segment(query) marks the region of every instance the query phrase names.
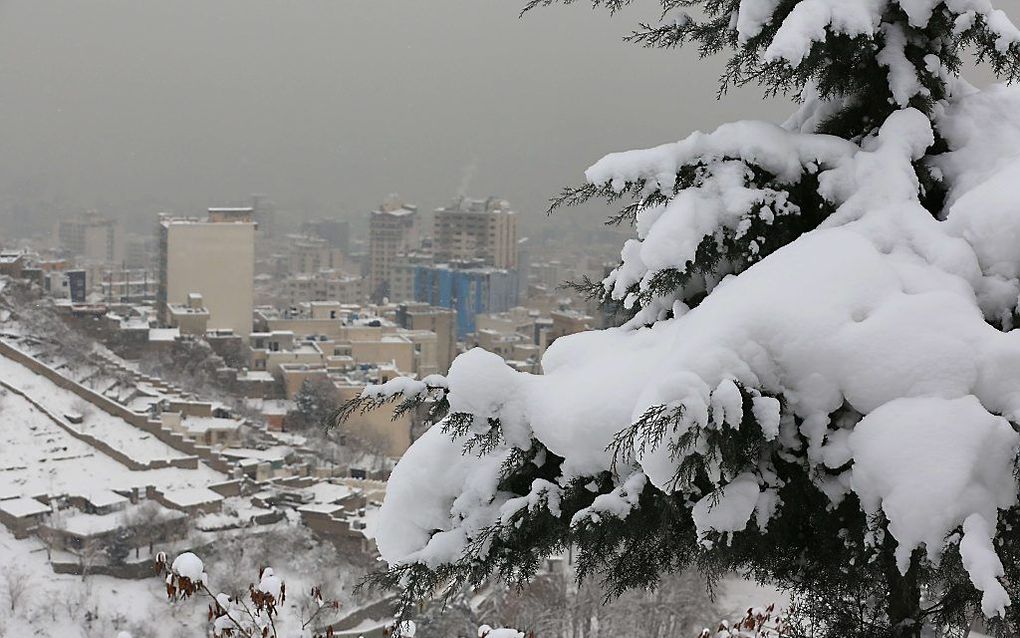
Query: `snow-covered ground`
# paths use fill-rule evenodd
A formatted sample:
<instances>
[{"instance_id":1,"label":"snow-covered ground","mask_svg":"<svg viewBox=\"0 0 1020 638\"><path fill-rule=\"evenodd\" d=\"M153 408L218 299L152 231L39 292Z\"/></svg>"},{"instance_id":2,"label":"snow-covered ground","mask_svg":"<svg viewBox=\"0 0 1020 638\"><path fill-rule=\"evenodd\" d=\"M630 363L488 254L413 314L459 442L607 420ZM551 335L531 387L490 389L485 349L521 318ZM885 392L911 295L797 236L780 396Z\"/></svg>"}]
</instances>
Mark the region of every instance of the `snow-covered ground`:
<instances>
[{"instance_id":1,"label":"snow-covered ground","mask_svg":"<svg viewBox=\"0 0 1020 638\"><path fill-rule=\"evenodd\" d=\"M0 562L6 573L11 572L25 579L27 592L12 613L8 607L0 615L0 637L51 636L93 638L113 638L119 631L133 630L134 635L156 638L178 638L200 635L205 609L200 605L183 605L175 608L167 604L164 591L157 579L123 580L102 576L91 576L85 580L78 576L54 574L47 562L46 553L35 541L16 541L7 530L0 525ZM7 601L4 581L0 586L6 608Z\"/></svg>"},{"instance_id":2,"label":"snow-covered ground","mask_svg":"<svg viewBox=\"0 0 1020 638\"><path fill-rule=\"evenodd\" d=\"M210 483L224 480L224 475L201 464L195 470L176 468L134 471L65 432L24 398L8 390L0 399L0 482L5 496L76 492L84 490L123 489L153 485L160 489L204 487ZM135 429L122 422L123 427ZM5 366L3 374L10 368Z\"/></svg>"},{"instance_id":3,"label":"snow-covered ground","mask_svg":"<svg viewBox=\"0 0 1020 638\"><path fill-rule=\"evenodd\" d=\"M86 404L83 423L72 426L103 441L115 449L143 464L154 460L180 458L186 455L119 418L85 403L81 398L13 360L0 356L0 379L24 392L34 400L58 416L70 413L79 413Z\"/></svg>"}]
</instances>

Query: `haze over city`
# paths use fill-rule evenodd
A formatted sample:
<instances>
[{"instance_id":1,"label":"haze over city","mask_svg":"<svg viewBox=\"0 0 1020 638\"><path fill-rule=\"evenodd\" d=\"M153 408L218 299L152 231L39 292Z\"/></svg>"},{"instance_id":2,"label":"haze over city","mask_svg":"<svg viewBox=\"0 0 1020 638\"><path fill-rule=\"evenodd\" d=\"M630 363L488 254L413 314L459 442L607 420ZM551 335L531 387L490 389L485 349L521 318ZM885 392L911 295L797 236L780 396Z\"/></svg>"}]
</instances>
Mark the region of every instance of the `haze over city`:
<instances>
[{"instance_id":1,"label":"haze over city","mask_svg":"<svg viewBox=\"0 0 1020 638\"><path fill-rule=\"evenodd\" d=\"M510 0L438 0L429 2L312 0L287 4L266 0L104 0L100 2L7 0L0 3L0 121L5 122L0 160L0 215L22 226L34 219L96 209L138 225L149 225L155 212L198 213L206 207L262 193L295 214L361 216L392 191L427 207L441 205L460 192L507 197L529 219L538 218L561 187L580 183L583 170L605 153L678 139L695 130L761 110L760 91L753 87L715 103L713 91L692 91L693 86L712 87L722 60L696 64L694 52L646 50L620 41L641 20L656 16L656 7L637 7L614 18L582 6L551 7L517 18L521 3ZM770 116L782 119L786 104L769 107Z\"/></svg>"}]
</instances>

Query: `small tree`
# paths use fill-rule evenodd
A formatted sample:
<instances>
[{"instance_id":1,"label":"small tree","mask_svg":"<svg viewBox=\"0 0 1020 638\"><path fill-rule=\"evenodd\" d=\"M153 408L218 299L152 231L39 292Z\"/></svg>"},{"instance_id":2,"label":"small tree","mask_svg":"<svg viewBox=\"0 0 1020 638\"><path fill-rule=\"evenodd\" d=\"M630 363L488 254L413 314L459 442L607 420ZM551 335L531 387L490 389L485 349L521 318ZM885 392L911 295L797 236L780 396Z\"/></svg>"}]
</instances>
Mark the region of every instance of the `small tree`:
<instances>
[{"instance_id":1,"label":"small tree","mask_svg":"<svg viewBox=\"0 0 1020 638\"><path fill-rule=\"evenodd\" d=\"M131 530L121 527L105 543L104 551L110 565L123 565L130 554L132 547L137 550L136 540Z\"/></svg>"},{"instance_id":2,"label":"small tree","mask_svg":"<svg viewBox=\"0 0 1020 638\"><path fill-rule=\"evenodd\" d=\"M287 423L290 428L299 431L314 428L320 428L327 424L331 416L340 403L338 392L335 386L326 378L308 378L302 384L294 399L295 408L287 414Z\"/></svg>"},{"instance_id":3,"label":"small tree","mask_svg":"<svg viewBox=\"0 0 1020 638\"><path fill-rule=\"evenodd\" d=\"M12 564L0 569L0 578L10 611L12 615L18 610L27 599L35 587L34 575L22 566L16 564Z\"/></svg>"}]
</instances>

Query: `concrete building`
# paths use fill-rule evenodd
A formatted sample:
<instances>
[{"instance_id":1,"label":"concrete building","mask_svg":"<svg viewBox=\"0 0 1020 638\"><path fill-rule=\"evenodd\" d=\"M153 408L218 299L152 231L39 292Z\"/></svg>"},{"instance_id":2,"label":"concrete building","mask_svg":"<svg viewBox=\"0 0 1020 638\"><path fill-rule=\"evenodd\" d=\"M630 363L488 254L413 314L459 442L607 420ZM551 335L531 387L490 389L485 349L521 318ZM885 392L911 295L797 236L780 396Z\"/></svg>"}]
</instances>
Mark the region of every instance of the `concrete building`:
<instances>
[{"instance_id":1,"label":"concrete building","mask_svg":"<svg viewBox=\"0 0 1020 638\"><path fill-rule=\"evenodd\" d=\"M102 263L121 263L125 256L125 243L123 231L119 223L104 217L95 211L91 211L60 221L57 227L57 237L60 248L82 259Z\"/></svg>"},{"instance_id":2,"label":"concrete building","mask_svg":"<svg viewBox=\"0 0 1020 638\"><path fill-rule=\"evenodd\" d=\"M447 207L436 209L433 246L436 262L479 260L486 266L502 269L516 269L518 262L517 214L511 210L508 202L494 197L483 199L471 199L460 196Z\"/></svg>"},{"instance_id":3,"label":"concrete building","mask_svg":"<svg viewBox=\"0 0 1020 638\"><path fill-rule=\"evenodd\" d=\"M585 331L590 330L594 327L594 318L581 312L570 310L560 310L549 314L552 320L552 325L547 334L545 346L551 345L554 341L560 337Z\"/></svg>"},{"instance_id":4,"label":"concrete building","mask_svg":"<svg viewBox=\"0 0 1020 638\"><path fill-rule=\"evenodd\" d=\"M307 273L315 273L321 270L338 269L346 265L343 251L333 246L326 240L318 237L302 235L288 235L287 269L290 274Z\"/></svg>"},{"instance_id":5,"label":"concrete building","mask_svg":"<svg viewBox=\"0 0 1020 638\"><path fill-rule=\"evenodd\" d=\"M406 255L416 250L420 243L420 232L417 207L405 204L395 196L390 196L380 208L370 214L369 243L369 284L370 294L377 299L388 296L390 283L395 265Z\"/></svg>"},{"instance_id":6,"label":"concrete building","mask_svg":"<svg viewBox=\"0 0 1020 638\"><path fill-rule=\"evenodd\" d=\"M284 297L288 304L293 306L300 303L321 300L333 300L343 304L361 304L367 297L367 292L365 288L365 280L336 270L322 270L314 273L293 275L283 281Z\"/></svg>"},{"instance_id":7,"label":"concrete building","mask_svg":"<svg viewBox=\"0 0 1020 638\"><path fill-rule=\"evenodd\" d=\"M409 303L398 306L396 313L396 323L405 329L419 331L430 331L436 334L436 365L440 374L446 374L457 353L456 313L452 309L434 307L424 303Z\"/></svg>"},{"instance_id":8,"label":"concrete building","mask_svg":"<svg viewBox=\"0 0 1020 638\"><path fill-rule=\"evenodd\" d=\"M441 264L433 266L418 266L415 271L415 300L436 306L455 310L457 317L457 335L460 340L475 330L475 317L479 314L507 311L517 305L518 284L516 271L486 267L474 267L462 264Z\"/></svg>"},{"instance_id":9,"label":"concrete building","mask_svg":"<svg viewBox=\"0 0 1020 638\"><path fill-rule=\"evenodd\" d=\"M301 226L302 234L316 237L325 240L333 247L347 253L350 249L351 234L350 221L330 218L320 218L303 222Z\"/></svg>"},{"instance_id":10,"label":"concrete building","mask_svg":"<svg viewBox=\"0 0 1020 638\"><path fill-rule=\"evenodd\" d=\"M181 334L187 334L201 336L207 333L210 315L209 310L205 307L202 295L198 293L189 293L186 304L168 304L169 325L173 328L178 328Z\"/></svg>"},{"instance_id":11,"label":"concrete building","mask_svg":"<svg viewBox=\"0 0 1020 638\"><path fill-rule=\"evenodd\" d=\"M159 283L157 298L161 323L170 324L170 305L187 306L190 294L200 294L209 315L208 330L229 329L246 339L251 332L254 297L255 225L250 208L211 208L206 220L161 218L159 226Z\"/></svg>"}]
</instances>

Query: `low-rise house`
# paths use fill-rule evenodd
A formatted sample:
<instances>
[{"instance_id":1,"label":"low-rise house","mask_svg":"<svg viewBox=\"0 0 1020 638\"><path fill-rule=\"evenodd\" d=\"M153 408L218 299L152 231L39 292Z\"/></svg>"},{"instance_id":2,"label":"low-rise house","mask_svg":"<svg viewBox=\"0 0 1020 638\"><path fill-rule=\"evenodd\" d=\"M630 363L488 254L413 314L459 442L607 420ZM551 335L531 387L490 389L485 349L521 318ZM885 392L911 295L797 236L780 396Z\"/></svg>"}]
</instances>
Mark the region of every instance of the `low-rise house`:
<instances>
[{"instance_id":1,"label":"low-rise house","mask_svg":"<svg viewBox=\"0 0 1020 638\"><path fill-rule=\"evenodd\" d=\"M45 516L51 512L50 506L32 498L17 497L0 500L0 522L11 531L16 539L27 538L37 529Z\"/></svg>"},{"instance_id":2,"label":"low-rise house","mask_svg":"<svg viewBox=\"0 0 1020 638\"><path fill-rule=\"evenodd\" d=\"M166 507L190 514L203 513L213 513L221 511L224 498L219 494L207 488L188 488L173 490L168 490L161 493L155 492L153 497Z\"/></svg>"}]
</instances>

